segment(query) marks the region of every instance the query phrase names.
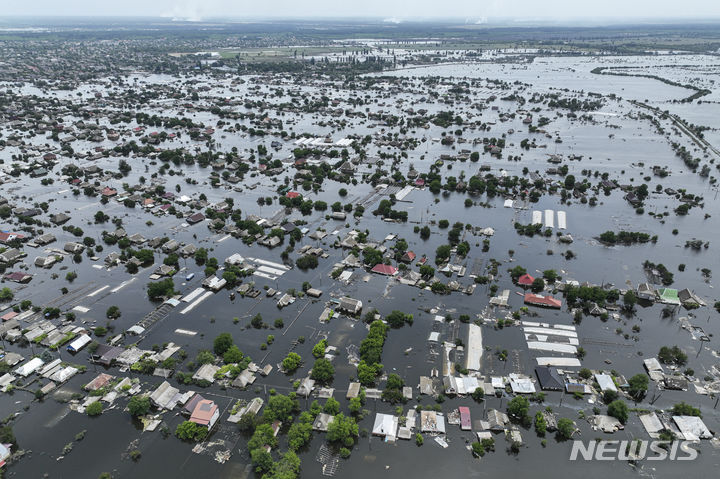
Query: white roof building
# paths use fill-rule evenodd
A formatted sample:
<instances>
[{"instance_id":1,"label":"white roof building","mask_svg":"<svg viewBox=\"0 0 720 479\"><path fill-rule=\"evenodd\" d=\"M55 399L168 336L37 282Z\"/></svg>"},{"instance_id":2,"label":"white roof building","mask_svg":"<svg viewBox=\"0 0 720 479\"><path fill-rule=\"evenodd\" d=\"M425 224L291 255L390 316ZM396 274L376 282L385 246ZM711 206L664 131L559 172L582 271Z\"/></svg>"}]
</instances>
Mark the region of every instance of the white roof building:
<instances>
[{"instance_id":1,"label":"white roof building","mask_svg":"<svg viewBox=\"0 0 720 479\"><path fill-rule=\"evenodd\" d=\"M15 373L21 376L26 377L34 372L41 367L45 363L39 358L33 358L16 369Z\"/></svg>"}]
</instances>

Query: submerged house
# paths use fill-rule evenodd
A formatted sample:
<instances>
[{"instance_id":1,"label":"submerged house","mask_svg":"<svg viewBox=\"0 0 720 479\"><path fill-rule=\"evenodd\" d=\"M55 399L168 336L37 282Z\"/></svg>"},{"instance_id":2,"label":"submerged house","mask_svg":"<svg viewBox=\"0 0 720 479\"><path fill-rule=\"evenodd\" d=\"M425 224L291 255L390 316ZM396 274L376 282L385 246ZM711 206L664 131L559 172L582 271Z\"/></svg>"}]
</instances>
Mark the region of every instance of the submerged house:
<instances>
[{"instance_id":1,"label":"submerged house","mask_svg":"<svg viewBox=\"0 0 720 479\"><path fill-rule=\"evenodd\" d=\"M656 297L656 292L652 285L648 283L640 283L636 290L636 294L637 298L649 301L655 301Z\"/></svg>"},{"instance_id":2,"label":"submerged house","mask_svg":"<svg viewBox=\"0 0 720 479\"><path fill-rule=\"evenodd\" d=\"M350 314L357 314L361 311L363 306L362 301L355 299L347 297L342 297L344 298L340 298L338 309L346 312Z\"/></svg>"},{"instance_id":3,"label":"submerged house","mask_svg":"<svg viewBox=\"0 0 720 479\"><path fill-rule=\"evenodd\" d=\"M562 307L562 300L556 299L549 295L543 296L530 293L524 294L524 302L531 305L550 308L559 309Z\"/></svg>"}]
</instances>

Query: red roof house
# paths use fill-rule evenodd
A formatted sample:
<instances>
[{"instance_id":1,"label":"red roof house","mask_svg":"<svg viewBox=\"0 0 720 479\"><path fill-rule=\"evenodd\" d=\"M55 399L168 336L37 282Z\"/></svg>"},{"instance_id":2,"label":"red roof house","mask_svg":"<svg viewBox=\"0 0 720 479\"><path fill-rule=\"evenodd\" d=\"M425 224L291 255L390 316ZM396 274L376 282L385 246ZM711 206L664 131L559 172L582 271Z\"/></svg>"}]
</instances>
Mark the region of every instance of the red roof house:
<instances>
[{"instance_id":1,"label":"red roof house","mask_svg":"<svg viewBox=\"0 0 720 479\"><path fill-rule=\"evenodd\" d=\"M0 243L6 244L7 243L16 240L22 240L26 237L23 235L18 233L8 232L0 232Z\"/></svg>"},{"instance_id":2,"label":"red roof house","mask_svg":"<svg viewBox=\"0 0 720 479\"><path fill-rule=\"evenodd\" d=\"M219 416L219 408L212 400L202 400L197 403L189 420L197 424L208 427L208 429L212 428Z\"/></svg>"},{"instance_id":3,"label":"red roof house","mask_svg":"<svg viewBox=\"0 0 720 479\"><path fill-rule=\"evenodd\" d=\"M401 261L408 263L412 262L416 258L416 254L412 251L408 251L402 256Z\"/></svg>"},{"instance_id":4,"label":"red roof house","mask_svg":"<svg viewBox=\"0 0 720 479\"><path fill-rule=\"evenodd\" d=\"M561 300L556 299L549 295L544 296L536 295L531 293L527 293L524 297L524 302L527 304L544 307L559 309L561 308L562 304Z\"/></svg>"},{"instance_id":5,"label":"red roof house","mask_svg":"<svg viewBox=\"0 0 720 479\"><path fill-rule=\"evenodd\" d=\"M390 276L394 276L398 271L396 267L379 263L372 268L372 272L384 275Z\"/></svg>"},{"instance_id":6,"label":"red roof house","mask_svg":"<svg viewBox=\"0 0 720 479\"><path fill-rule=\"evenodd\" d=\"M518 278L517 283L522 286L531 286L534 281L535 278L528 274L524 274Z\"/></svg>"},{"instance_id":7,"label":"red roof house","mask_svg":"<svg viewBox=\"0 0 720 479\"><path fill-rule=\"evenodd\" d=\"M21 283L27 283L32 279L32 275L26 273L20 272L12 272L5 274L4 279L10 281Z\"/></svg>"},{"instance_id":8,"label":"red roof house","mask_svg":"<svg viewBox=\"0 0 720 479\"><path fill-rule=\"evenodd\" d=\"M458 409L460 414L461 424L461 430L471 430L471 420L470 411L468 407L459 407Z\"/></svg>"},{"instance_id":9,"label":"red roof house","mask_svg":"<svg viewBox=\"0 0 720 479\"><path fill-rule=\"evenodd\" d=\"M14 311L11 311L1 316L0 319L3 321L8 321L19 315L20 314Z\"/></svg>"},{"instance_id":10,"label":"red roof house","mask_svg":"<svg viewBox=\"0 0 720 479\"><path fill-rule=\"evenodd\" d=\"M286 194L286 197L292 199L298 197L302 196L301 195L300 193L293 191L291 191Z\"/></svg>"}]
</instances>

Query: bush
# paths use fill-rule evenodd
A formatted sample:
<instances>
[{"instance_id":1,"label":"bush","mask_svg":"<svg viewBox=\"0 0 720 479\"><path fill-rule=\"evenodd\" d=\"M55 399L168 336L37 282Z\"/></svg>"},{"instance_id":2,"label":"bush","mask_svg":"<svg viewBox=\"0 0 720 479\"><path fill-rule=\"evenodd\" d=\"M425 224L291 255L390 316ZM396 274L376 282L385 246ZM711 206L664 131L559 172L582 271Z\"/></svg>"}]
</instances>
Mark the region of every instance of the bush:
<instances>
[{"instance_id":1,"label":"bush","mask_svg":"<svg viewBox=\"0 0 720 479\"><path fill-rule=\"evenodd\" d=\"M160 281L149 283L147 287L147 293L150 299L153 300L159 299L163 297L172 296L174 293L174 283L171 278L167 278Z\"/></svg>"},{"instance_id":2,"label":"bush","mask_svg":"<svg viewBox=\"0 0 720 479\"><path fill-rule=\"evenodd\" d=\"M311 378L322 383L326 384L333 380L334 372L334 367L330 361L324 358L316 359L312 369Z\"/></svg>"},{"instance_id":3,"label":"bush","mask_svg":"<svg viewBox=\"0 0 720 479\"><path fill-rule=\"evenodd\" d=\"M101 402L102 401L96 401L87 406L86 411L87 415L92 417L95 416L102 414L103 410L103 406Z\"/></svg>"},{"instance_id":4,"label":"bush","mask_svg":"<svg viewBox=\"0 0 720 479\"><path fill-rule=\"evenodd\" d=\"M233 339L230 333L220 333L215 339L213 345L213 350L216 355L221 356L233 345Z\"/></svg>"},{"instance_id":5,"label":"bush","mask_svg":"<svg viewBox=\"0 0 720 479\"><path fill-rule=\"evenodd\" d=\"M636 400L642 399L645 395L647 391L649 382L648 377L644 374L638 374L633 376L628 380L629 388L628 392L631 397Z\"/></svg>"},{"instance_id":6,"label":"bush","mask_svg":"<svg viewBox=\"0 0 720 479\"><path fill-rule=\"evenodd\" d=\"M300 269L304 270L311 269L315 269L319 263L317 257L313 255L304 255L296 260L296 264Z\"/></svg>"},{"instance_id":7,"label":"bush","mask_svg":"<svg viewBox=\"0 0 720 479\"><path fill-rule=\"evenodd\" d=\"M136 417L145 415L149 412L151 404L148 396L133 396L130 400L128 405L128 409L131 415Z\"/></svg>"},{"instance_id":8,"label":"bush","mask_svg":"<svg viewBox=\"0 0 720 479\"><path fill-rule=\"evenodd\" d=\"M681 366L687 363L687 355L677 346L670 347L666 346L662 346L659 351L658 356L659 361L665 364L675 364Z\"/></svg>"},{"instance_id":9,"label":"bush","mask_svg":"<svg viewBox=\"0 0 720 479\"><path fill-rule=\"evenodd\" d=\"M608 405L608 415L617 418L621 423L625 424L628 418L629 412L627 404L619 399L612 402Z\"/></svg>"},{"instance_id":10,"label":"bush","mask_svg":"<svg viewBox=\"0 0 720 479\"><path fill-rule=\"evenodd\" d=\"M106 317L109 319L116 319L120 317L121 316L121 312L118 306L110 306L106 312Z\"/></svg>"},{"instance_id":11,"label":"bush","mask_svg":"<svg viewBox=\"0 0 720 479\"><path fill-rule=\"evenodd\" d=\"M287 356L282 362L282 366L285 371L290 374L294 373L300 365L302 360L300 355L294 352L290 352Z\"/></svg>"},{"instance_id":12,"label":"bush","mask_svg":"<svg viewBox=\"0 0 720 479\"><path fill-rule=\"evenodd\" d=\"M185 421L178 425L176 429L175 434L178 438L184 441L192 441L197 442L201 441L206 437L208 432L207 428L193 422L189 421Z\"/></svg>"},{"instance_id":13,"label":"bush","mask_svg":"<svg viewBox=\"0 0 720 479\"><path fill-rule=\"evenodd\" d=\"M0 290L0 301L7 302L5 301L10 301L13 299L14 295L13 291L9 288L5 287Z\"/></svg>"},{"instance_id":14,"label":"bush","mask_svg":"<svg viewBox=\"0 0 720 479\"><path fill-rule=\"evenodd\" d=\"M701 417L701 412L699 409L689 405L684 402L680 402L682 403L675 404L672 410L672 414L675 415L692 416Z\"/></svg>"},{"instance_id":15,"label":"bush","mask_svg":"<svg viewBox=\"0 0 720 479\"><path fill-rule=\"evenodd\" d=\"M575 430L575 425L573 421L567 418L560 418L557 423L557 435L559 439L564 440L570 439Z\"/></svg>"}]
</instances>

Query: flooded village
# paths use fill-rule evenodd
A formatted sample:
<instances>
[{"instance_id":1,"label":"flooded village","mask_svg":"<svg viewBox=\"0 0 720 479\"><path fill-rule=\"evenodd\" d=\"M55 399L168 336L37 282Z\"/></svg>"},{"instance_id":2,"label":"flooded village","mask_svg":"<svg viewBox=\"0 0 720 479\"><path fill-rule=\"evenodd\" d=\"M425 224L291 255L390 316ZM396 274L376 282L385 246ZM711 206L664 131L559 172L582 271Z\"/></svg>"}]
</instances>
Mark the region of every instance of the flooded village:
<instances>
[{"instance_id":1,"label":"flooded village","mask_svg":"<svg viewBox=\"0 0 720 479\"><path fill-rule=\"evenodd\" d=\"M712 474L720 462L720 298L714 290L714 273L719 272L720 30L716 25L562 30L425 24L250 23L139 21L122 25L65 20L39 25L0 22L0 469L2 477L37 478L207 477L250 478L480 477L512 472L524 476L659 477ZM568 459L576 442L616 441L614 462ZM646 440L664 440L655 453L639 446Z\"/></svg>"}]
</instances>

